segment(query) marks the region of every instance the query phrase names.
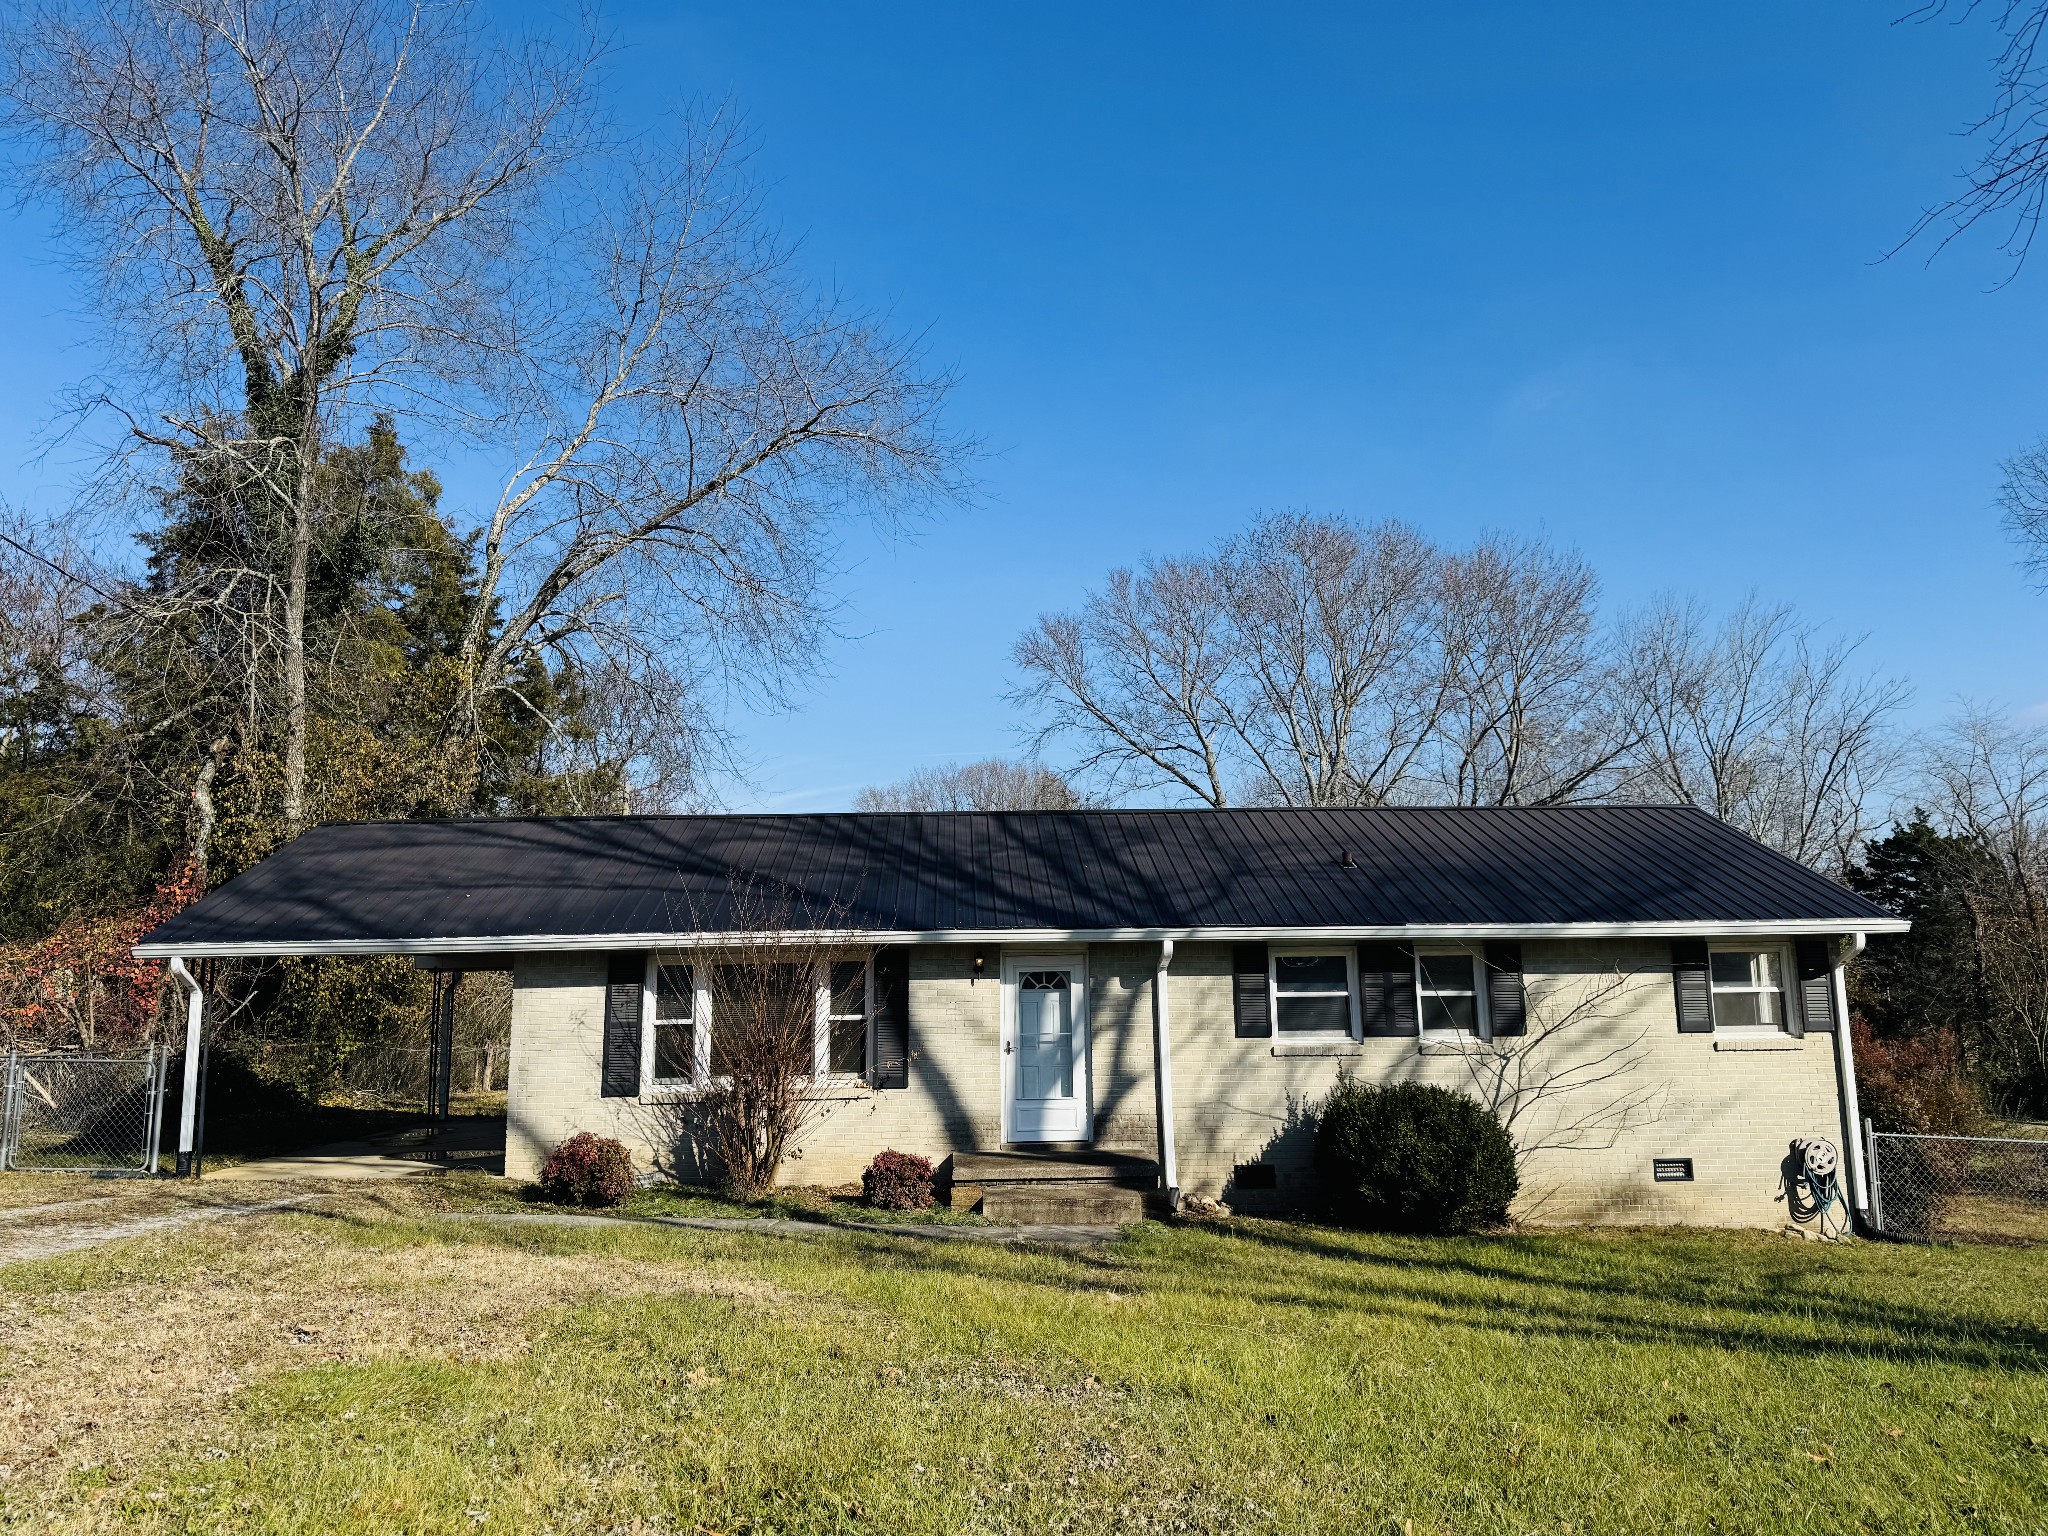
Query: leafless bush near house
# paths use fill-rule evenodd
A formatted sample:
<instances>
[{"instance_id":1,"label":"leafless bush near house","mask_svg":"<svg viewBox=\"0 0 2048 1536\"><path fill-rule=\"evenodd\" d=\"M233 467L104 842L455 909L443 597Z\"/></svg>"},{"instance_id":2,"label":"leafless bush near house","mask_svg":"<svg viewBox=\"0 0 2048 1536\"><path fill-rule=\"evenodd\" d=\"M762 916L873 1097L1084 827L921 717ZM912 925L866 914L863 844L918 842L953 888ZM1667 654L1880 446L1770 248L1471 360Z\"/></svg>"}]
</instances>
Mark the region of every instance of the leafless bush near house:
<instances>
[{"instance_id":1,"label":"leafless bush near house","mask_svg":"<svg viewBox=\"0 0 2048 1536\"><path fill-rule=\"evenodd\" d=\"M715 926L731 934L730 941L680 957L675 968L686 973L685 984L710 1005L708 1052L700 1074L654 1102L651 1111L661 1143L698 1150L714 1175L737 1198L750 1201L768 1192L804 1130L824 1108L822 1086L833 1063L820 1060L820 985L828 989L827 1015L839 1011L834 964L844 953L835 937L845 915L838 908L813 906L796 895L735 875L727 911L716 924L690 922L687 927L704 932ZM865 1032L865 972L862 968L858 1004Z\"/></svg>"}]
</instances>

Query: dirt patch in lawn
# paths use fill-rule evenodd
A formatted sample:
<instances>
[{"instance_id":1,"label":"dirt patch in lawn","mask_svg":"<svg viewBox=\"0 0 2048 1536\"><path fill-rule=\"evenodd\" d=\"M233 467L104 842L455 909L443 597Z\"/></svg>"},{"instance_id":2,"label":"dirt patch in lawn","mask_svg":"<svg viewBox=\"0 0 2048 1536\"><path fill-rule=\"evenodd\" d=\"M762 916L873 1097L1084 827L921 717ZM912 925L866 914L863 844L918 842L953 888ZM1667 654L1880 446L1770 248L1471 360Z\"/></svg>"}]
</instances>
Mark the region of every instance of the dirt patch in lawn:
<instances>
[{"instance_id":1,"label":"dirt patch in lawn","mask_svg":"<svg viewBox=\"0 0 2048 1536\"><path fill-rule=\"evenodd\" d=\"M115 1488L170 1436L195 1449L217 1439L227 1401L247 1384L277 1372L319 1363L402 1358L497 1360L525 1352L544 1326L538 1314L586 1299L681 1293L772 1299L774 1288L748 1279L712 1276L696 1268L597 1255L554 1255L489 1244L430 1244L394 1249L336 1243L331 1233L289 1217L227 1217L175 1238L209 1248L203 1277L164 1277L147 1264L56 1294L0 1294L0 1506L13 1521L74 1497L80 1477Z\"/></svg>"}]
</instances>

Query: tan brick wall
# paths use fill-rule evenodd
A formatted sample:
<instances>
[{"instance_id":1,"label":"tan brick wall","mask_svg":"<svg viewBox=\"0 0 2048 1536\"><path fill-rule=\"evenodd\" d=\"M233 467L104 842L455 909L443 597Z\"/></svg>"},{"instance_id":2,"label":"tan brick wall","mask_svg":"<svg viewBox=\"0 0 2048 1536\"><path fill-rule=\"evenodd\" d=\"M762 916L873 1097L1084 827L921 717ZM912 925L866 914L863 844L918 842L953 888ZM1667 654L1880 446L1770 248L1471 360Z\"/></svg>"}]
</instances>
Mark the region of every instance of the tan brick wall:
<instances>
[{"instance_id":1,"label":"tan brick wall","mask_svg":"<svg viewBox=\"0 0 2048 1536\"><path fill-rule=\"evenodd\" d=\"M1613 1063L1628 1062L1625 1074L1545 1101L1516 1126L1531 1151L1517 1213L1533 1221L1680 1222L1764 1227L1784 1223L1779 1166L1794 1135L1841 1137L1831 1037L1773 1041L1767 1050L1675 1031L1666 945L1571 942L1524 945L1532 1034L1578 1002L1584 1017L1530 1058L1535 1077L1551 1077L1577 1063L1579 1078L1608 1078ZM1182 1187L1254 1207L1263 1197L1230 1187L1235 1165L1262 1160L1278 1167L1280 1188L1268 1203L1299 1202L1308 1192L1311 1113L1343 1067L1368 1080L1418 1080L1469 1089L1475 1059L1459 1048L1380 1039L1306 1051L1286 1041L1234 1038L1228 945L1180 944L1173 964L1172 1001L1178 1154ZM845 1090L808 1127L784 1177L794 1183L851 1183L872 1155L887 1146L932 1157L999 1144L999 951L988 946L985 976L975 981L967 946L922 946L911 950L911 1087L901 1091ZM549 1146L584 1128L624 1139L649 1171L696 1172L678 1107L603 1099L597 1092L604 978L603 957L533 956L517 966L509 1095L508 1175L531 1178ZM1152 1013L1155 944L1091 948L1091 1093L1098 1145L1149 1154L1156 1148ZM1654 1156L1692 1157L1696 1182L1655 1184L1649 1165Z\"/></svg>"}]
</instances>

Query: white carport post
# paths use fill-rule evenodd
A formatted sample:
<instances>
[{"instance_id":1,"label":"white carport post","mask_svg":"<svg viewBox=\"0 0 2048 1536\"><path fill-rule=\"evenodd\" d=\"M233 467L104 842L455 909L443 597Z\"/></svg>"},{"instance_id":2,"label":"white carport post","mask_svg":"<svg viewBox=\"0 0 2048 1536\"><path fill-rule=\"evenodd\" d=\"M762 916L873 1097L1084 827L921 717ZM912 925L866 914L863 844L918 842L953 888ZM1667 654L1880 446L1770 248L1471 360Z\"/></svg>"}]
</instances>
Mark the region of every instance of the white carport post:
<instances>
[{"instance_id":1,"label":"white carport post","mask_svg":"<svg viewBox=\"0 0 2048 1536\"><path fill-rule=\"evenodd\" d=\"M1165 937L1161 943L1153 990L1155 1035L1155 1064L1159 1152L1162 1185L1170 1204L1177 1209L1180 1199L1174 1128L1174 1103L1172 1086L1169 978L1174 952L1174 940Z\"/></svg>"},{"instance_id":2,"label":"white carport post","mask_svg":"<svg viewBox=\"0 0 2048 1536\"><path fill-rule=\"evenodd\" d=\"M176 1171L179 1177L192 1176L197 1127L201 1035L204 1009L204 995L201 986L181 957L172 956L167 967L187 988L186 1034Z\"/></svg>"}]
</instances>

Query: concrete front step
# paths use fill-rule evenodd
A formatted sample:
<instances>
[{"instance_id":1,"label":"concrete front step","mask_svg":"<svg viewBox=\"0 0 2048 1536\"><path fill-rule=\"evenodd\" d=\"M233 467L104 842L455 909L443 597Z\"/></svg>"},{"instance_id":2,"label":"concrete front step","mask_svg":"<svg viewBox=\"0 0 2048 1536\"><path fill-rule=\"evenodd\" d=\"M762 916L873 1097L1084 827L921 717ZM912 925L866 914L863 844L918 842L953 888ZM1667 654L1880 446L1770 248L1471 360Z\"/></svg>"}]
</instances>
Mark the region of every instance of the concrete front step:
<instances>
[{"instance_id":1,"label":"concrete front step","mask_svg":"<svg viewBox=\"0 0 2048 1536\"><path fill-rule=\"evenodd\" d=\"M1039 1180L1023 1183L983 1187L977 1209L987 1219L1009 1225L1054 1225L1095 1226L1122 1225L1144 1219L1150 1192L1095 1180L1067 1182Z\"/></svg>"},{"instance_id":2,"label":"concrete front step","mask_svg":"<svg viewBox=\"0 0 2048 1536\"><path fill-rule=\"evenodd\" d=\"M1119 1224L1142 1219L1159 1186L1157 1164L1148 1159L1090 1148L1059 1148L956 1153L950 1162L950 1204L1004 1223L1096 1225Z\"/></svg>"}]
</instances>

